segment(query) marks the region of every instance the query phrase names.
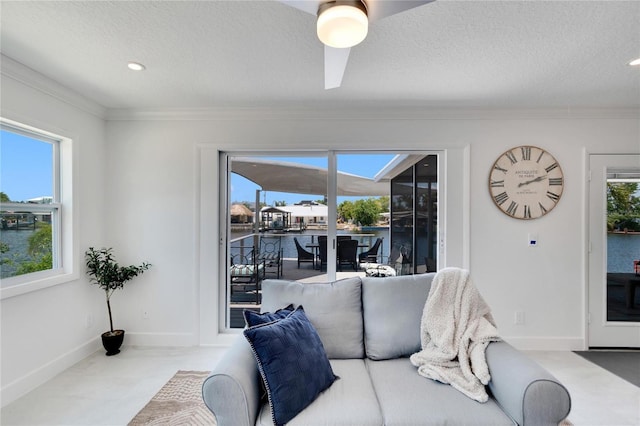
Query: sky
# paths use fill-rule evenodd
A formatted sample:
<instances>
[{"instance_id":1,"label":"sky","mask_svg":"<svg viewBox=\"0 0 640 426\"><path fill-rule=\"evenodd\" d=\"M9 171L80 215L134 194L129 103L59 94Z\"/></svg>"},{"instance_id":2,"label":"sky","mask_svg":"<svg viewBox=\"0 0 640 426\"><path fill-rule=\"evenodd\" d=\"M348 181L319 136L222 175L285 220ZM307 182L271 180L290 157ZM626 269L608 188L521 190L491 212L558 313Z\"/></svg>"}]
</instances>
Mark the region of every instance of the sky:
<instances>
[{"instance_id":1,"label":"sky","mask_svg":"<svg viewBox=\"0 0 640 426\"><path fill-rule=\"evenodd\" d=\"M339 171L370 178L379 172L395 155L391 154L338 154L337 159L337 167ZM231 202L255 202L255 190L261 188L252 182L238 175L231 173ZM267 205L272 205L277 201L285 201L288 206L303 200L322 200L324 195L314 194L293 194L270 191L266 191L261 194L261 201L265 202L265 192ZM310 165L327 168L328 161L326 157L265 157L268 159ZM338 203L347 200L353 201L361 197L347 197L339 196Z\"/></svg>"},{"instance_id":2,"label":"sky","mask_svg":"<svg viewBox=\"0 0 640 426\"><path fill-rule=\"evenodd\" d=\"M12 201L26 201L33 198L53 195L53 147L51 143L44 142L0 129L0 192L7 194Z\"/></svg>"}]
</instances>

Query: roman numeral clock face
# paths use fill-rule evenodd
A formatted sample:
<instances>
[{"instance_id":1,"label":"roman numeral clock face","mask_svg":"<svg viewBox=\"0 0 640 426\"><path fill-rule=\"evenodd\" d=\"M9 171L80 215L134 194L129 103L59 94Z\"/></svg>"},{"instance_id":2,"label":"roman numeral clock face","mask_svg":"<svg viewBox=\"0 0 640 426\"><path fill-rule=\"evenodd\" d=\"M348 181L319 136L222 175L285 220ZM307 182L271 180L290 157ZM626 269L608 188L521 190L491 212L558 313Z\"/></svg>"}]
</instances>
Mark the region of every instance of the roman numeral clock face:
<instances>
[{"instance_id":1,"label":"roman numeral clock face","mask_svg":"<svg viewBox=\"0 0 640 426\"><path fill-rule=\"evenodd\" d=\"M526 220L539 218L550 212L560 200L564 186L564 179L562 169L554 157L546 151L540 148L532 146L519 146L511 149L502 154L495 162L490 172L489 183L490 194L497 207L506 214L514 218Z\"/></svg>"}]
</instances>

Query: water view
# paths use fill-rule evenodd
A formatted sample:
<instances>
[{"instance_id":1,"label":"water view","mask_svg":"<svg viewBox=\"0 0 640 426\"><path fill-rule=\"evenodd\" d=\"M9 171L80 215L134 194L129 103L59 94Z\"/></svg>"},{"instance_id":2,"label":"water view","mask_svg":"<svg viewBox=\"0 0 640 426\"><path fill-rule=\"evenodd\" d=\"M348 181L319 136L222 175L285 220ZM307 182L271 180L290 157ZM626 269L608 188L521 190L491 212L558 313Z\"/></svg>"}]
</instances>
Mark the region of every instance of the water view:
<instances>
[{"instance_id":1,"label":"water view","mask_svg":"<svg viewBox=\"0 0 640 426\"><path fill-rule=\"evenodd\" d=\"M296 237L303 247L313 241L317 241L317 236L327 234L317 230L310 230L297 233L278 234L274 234L282 237L283 258L297 258L297 251L292 237ZM360 243L372 246L377 237L383 238L383 242L379 254L384 260L388 256L390 251L389 244L389 232L388 228L384 228L365 232L355 231L346 231L344 230L338 231L338 235L353 235L352 238L357 239ZM243 237L248 237L252 235L251 231L237 231L231 233L232 246L236 246L238 241ZM252 242L247 240L247 245L251 246Z\"/></svg>"},{"instance_id":2,"label":"water view","mask_svg":"<svg viewBox=\"0 0 640 426\"><path fill-rule=\"evenodd\" d=\"M609 233L607 239L607 272L612 273L629 273L634 271L633 261L640 259L640 233Z\"/></svg>"},{"instance_id":3,"label":"water view","mask_svg":"<svg viewBox=\"0 0 640 426\"><path fill-rule=\"evenodd\" d=\"M4 279L8 277L14 276L20 264L31 260L31 258L28 254L28 242L30 237L34 234L35 230L4 230L0 229L0 243L8 245L9 250L4 253L0 253L0 278Z\"/></svg>"}]
</instances>

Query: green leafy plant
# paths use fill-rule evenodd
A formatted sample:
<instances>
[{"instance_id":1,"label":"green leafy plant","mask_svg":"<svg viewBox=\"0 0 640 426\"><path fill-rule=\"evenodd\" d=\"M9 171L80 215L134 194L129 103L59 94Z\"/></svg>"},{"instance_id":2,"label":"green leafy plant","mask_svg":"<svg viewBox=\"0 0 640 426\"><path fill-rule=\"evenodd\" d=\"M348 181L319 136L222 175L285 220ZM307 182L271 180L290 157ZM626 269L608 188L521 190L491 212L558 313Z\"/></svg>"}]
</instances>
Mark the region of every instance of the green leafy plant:
<instances>
[{"instance_id":1,"label":"green leafy plant","mask_svg":"<svg viewBox=\"0 0 640 426\"><path fill-rule=\"evenodd\" d=\"M111 308L110 303L110 299L114 291L123 287L126 282L143 273L152 266L150 263L144 262L139 266L132 265L128 266L120 266L115 259L112 248L95 249L91 246L85 253L85 259L87 270L91 283L96 284L105 291L106 301L108 309L111 334L114 332Z\"/></svg>"},{"instance_id":2,"label":"green leafy plant","mask_svg":"<svg viewBox=\"0 0 640 426\"><path fill-rule=\"evenodd\" d=\"M52 243L52 234L51 225L39 222L36 222L37 231L28 238L28 248L27 253L31 260L20 262L16 271L16 275L20 275L45 270L50 270L53 266Z\"/></svg>"},{"instance_id":3,"label":"green leafy plant","mask_svg":"<svg viewBox=\"0 0 640 426\"><path fill-rule=\"evenodd\" d=\"M354 220L358 223L363 226L369 226L374 224L377 220L380 212L381 212L379 204L375 199L371 198L361 199L355 201L353 211Z\"/></svg>"},{"instance_id":4,"label":"green leafy plant","mask_svg":"<svg viewBox=\"0 0 640 426\"><path fill-rule=\"evenodd\" d=\"M638 197L638 183L626 182L607 182L607 227L609 231L619 230L640 231L640 197Z\"/></svg>"}]
</instances>

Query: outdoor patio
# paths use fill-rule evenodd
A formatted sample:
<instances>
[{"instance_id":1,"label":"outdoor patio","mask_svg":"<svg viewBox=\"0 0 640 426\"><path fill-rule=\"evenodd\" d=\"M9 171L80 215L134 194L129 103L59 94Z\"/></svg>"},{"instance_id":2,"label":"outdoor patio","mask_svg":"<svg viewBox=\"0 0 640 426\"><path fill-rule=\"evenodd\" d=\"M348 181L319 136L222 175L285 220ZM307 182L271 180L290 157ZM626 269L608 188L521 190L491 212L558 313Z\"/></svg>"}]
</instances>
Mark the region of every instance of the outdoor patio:
<instances>
[{"instance_id":1,"label":"outdoor patio","mask_svg":"<svg viewBox=\"0 0 640 426\"><path fill-rule=\"evenodd\" d=\"M321 271L313 268L313 265L309 263L302 263L298 269L296 258L283 258L283 272L280 279L298 281L305 283L315 283L328 281L327 275L326 271ZM232 328L244 328L244 321L242 313L244 309L259 311L261 306L255 303L256 297L255 290L244 292L235 289L231 299L230 312L230 320ZM363 277L365 275L364 271L337 271L337 279L359 276ZM268 273L264 279L276 278L274 274Z\"/></svg>"}]
</instances>

